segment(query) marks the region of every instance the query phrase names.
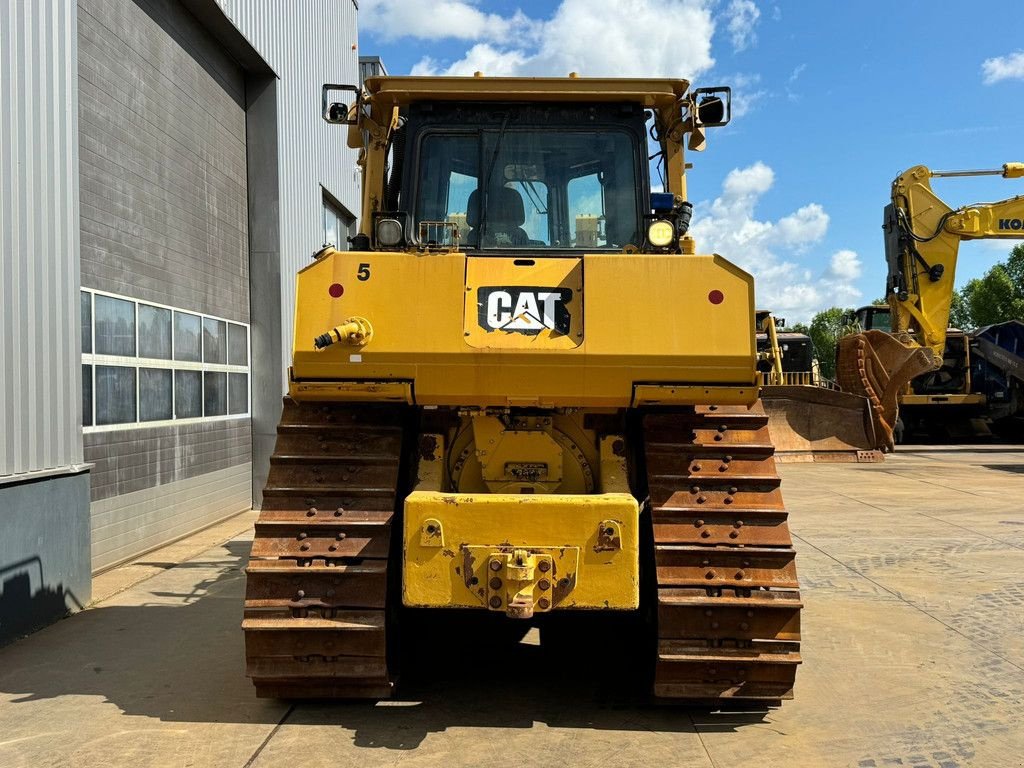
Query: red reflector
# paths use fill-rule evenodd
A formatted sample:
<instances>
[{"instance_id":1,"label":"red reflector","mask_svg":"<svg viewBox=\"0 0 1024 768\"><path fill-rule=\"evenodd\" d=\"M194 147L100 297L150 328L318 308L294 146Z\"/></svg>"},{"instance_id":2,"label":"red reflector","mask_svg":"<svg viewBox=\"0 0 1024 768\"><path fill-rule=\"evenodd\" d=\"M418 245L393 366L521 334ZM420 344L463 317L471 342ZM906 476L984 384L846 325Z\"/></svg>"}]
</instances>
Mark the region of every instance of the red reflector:
<instances>
[{"instance_id":1,"label":"red reflector","mask_svg":"<svg viewBox=\"0 0 1024 768\"><path fill-rule=\"evenodd\" d=\"M344 294L344 289L342 285L338 283L330 284L329 291L331 297L335 298L339 298Z\"/></svg>"},{"instance_id":2,"label":"red reflector","mask_svg":"<svg viewBox=\"0 0 1024 768\"><path fill-rule=\"evenodd\" d=\"M708 299L712 304L717 305L722 303L724 299L724 295L721 291L716 289L709 292Z\"/></svg>"}]
</instances>

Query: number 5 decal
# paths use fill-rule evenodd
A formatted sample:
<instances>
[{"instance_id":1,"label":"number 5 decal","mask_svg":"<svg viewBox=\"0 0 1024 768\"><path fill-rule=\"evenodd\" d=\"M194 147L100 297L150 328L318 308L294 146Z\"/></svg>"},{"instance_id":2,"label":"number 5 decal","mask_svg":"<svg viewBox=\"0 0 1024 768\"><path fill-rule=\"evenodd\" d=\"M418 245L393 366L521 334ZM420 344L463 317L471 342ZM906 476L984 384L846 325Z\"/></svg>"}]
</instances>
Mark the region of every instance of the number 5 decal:
<instances>
[{"instance_id":1,"label":"number 5 decal","mask_svg":"<svg viewBox=\"0 0 1024 768\"><path fill-rule=\"evenodd\" d=\"M357 279L360 281L365 281L369 280L370 276L370 263L360 263L357 273Z\"/></svg>"}]
</instances>

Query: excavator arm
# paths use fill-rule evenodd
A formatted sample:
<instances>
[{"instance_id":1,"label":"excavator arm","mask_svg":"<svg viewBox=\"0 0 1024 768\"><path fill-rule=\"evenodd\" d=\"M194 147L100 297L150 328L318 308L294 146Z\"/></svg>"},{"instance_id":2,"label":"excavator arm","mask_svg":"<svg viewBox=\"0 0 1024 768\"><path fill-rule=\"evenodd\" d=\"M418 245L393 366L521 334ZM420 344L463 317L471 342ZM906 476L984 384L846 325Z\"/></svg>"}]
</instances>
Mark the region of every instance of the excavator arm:
<instances>
[{"instance_id":1,"label":"excavator arm","mask_svg":"<svg viewBox=\"0 0 1024 768\"><path fill-rule=\"evenodd\" d=\"M888 270L887 293L893 313L893 333L905 342L930 348L937 365L941 364L953 292L957 257L961 241L976 239L1021 239L1024 235L1024 195L993 203L975 204L953 209L936 196L930 185L930 178L954 176L1001 175L1005 178L1024 178L1024 163L1008 163L999 171L932 171L921 165L905 172L892 183L892 201L886 208L883 226Z\"/></svg>"},{"instance_id":2,"label":"excavator arm","mask_svg":"<svg viewBox=\"0 0 1024 768\"><path fill-rule=\"evenodd\" d=\"M1024 163L1006 163L1001 169L977 171L934 171L918 165L901 174L892 184L891 203L886 207L883 225L888 272L887 297L892 312L892 333L869 331L844 337L838 344L837 381L844 390L868 397L872 405L876 433L882 449L893 448L893 432L898 416L898 394L916 377L941 366L953 293L958 250L963 239L1024 239L1024 195L992 203L978 203L952 209L931 190L930 178L995 175L1007 178L1024 178Z\"/></svg>"}]
</instances>

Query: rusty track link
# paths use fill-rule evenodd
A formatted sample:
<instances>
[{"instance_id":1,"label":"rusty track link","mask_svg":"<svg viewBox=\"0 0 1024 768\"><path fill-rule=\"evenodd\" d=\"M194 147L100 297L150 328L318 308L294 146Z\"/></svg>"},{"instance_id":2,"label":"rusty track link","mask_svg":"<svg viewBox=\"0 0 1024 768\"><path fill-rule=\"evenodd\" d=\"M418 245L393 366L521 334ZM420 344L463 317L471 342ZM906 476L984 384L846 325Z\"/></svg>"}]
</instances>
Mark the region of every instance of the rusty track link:
<instances>
[{"instance_id":1,"label":"rusty track link","mask_svg":"<svg viewBox=\"0 0 1024 768\"><path fill-rule=\"evenodd\" d=\"M244 620L247 669L259 696L277 698L380 698L389 696L394 683L388 669L385 632L392 519L397 499L403 432L400 407L339 404L301 404L286 398L248 568Z\"/></svg>"},{"instance_id":2,"label":"rusty track link","mask_svg":"<svg viewBox=\"0 0 1024 768\"><path fill-rule=\"evenodd\" d=\"M653 521L657 583L658 644L654 686L656 697L704 703L728 700L769 703L791 698L799 656L801 606L793 550L768 428L768 419L759 401L754 407L704 406L679 412L645 414L644 421L646 466Z\"/></svg>"}]
</instances>

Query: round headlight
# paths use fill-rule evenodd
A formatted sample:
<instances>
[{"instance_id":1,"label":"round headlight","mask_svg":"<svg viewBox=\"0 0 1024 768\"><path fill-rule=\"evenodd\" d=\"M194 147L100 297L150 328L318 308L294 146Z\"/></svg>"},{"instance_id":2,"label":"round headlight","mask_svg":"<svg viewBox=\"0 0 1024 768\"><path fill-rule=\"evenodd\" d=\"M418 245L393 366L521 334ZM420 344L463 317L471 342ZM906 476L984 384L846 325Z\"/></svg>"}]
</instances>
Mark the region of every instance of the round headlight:
<instances>
[{"instance_id":1,"label":"round headlight","mask_svg":"<svg viewBox=\"0 0 1024 768\"><path fill-rule=\"evenodd\" d=\"M392 247L400 244L403 238L403 231L402 224L397 219L391 218L382 218L377 220L376 225L376 238L378 246L388 247Z\"/></svg>"},{"instance_id":2,"label":"round headlight","mask_svg":"<svg viewBox=\"0 0 1024 768\"><path fill-rule=\"evenodd\" d=\"M674 228L670 222L663 220L658 220L651 223L648 230L648 240L651 245L658 247L664 247L670 244L674 238L675 232Z\"/></svg>"}]
</instances>

